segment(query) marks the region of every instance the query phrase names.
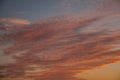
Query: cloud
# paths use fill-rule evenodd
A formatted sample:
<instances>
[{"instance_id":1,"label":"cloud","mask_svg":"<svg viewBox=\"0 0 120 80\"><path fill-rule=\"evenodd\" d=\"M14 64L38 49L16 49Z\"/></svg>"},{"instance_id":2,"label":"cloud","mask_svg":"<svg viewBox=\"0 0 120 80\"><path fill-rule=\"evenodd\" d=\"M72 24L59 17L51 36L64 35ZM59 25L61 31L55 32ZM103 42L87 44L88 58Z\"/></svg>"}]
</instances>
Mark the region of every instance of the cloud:
<instances>
[{"instance_id":1,"label":"cloud","mask_svg":"<svg viewBox=\"0 0 120 80\"><path fill-rule=\"evenodd\" d=\"M4 36L12 33L18 31L18 29L26 25L29 25L31 23L28 21L23 19L9 18L0 18L0 29L1 35L0 36Z\"/></svg>"},{"instance_id":2,"label":"cloud","mask_svg":"<svg viewBox=\"0 0 120 80\"><path fill-rule=\"evenodd\" d=\"M120 57L120 51L118 47L119 43L119 24L120 17L113 14L114 15L109 15L105 17L95 18L97 17L88 19L90 20L76 21L69 21L69 19L63 18L56 20L49 21L49 20L45 22L28 25L33 27L24 27L20 28L18 32L13 36L9 36L11 40L16 41L13 46L4 49L4 54L8 56L11 56L15 61L14 63L10 63L2 64L0 66L2 70L0 75L4 78L5 77L9 77L14 76L14 78L21 77L28 78L26 77L32 78L38 80L68 80L85 80L74 76L76 75L74 74L80 73L87 70L100 67L111 63L115 63L116 61L120 61L119 55ZM108 57L113 55L113 58ZM113 51L114 48L118 48L114 50Z\"/></svg>"},{"instance_id":3,"label":"cloud","mask_svg":"<svg viewBox=\"0 0 120 80\"><path fill-rule=\"evenodd\" d=\"M120 37L119 27L120 23L120 15L119 11L113 11L109 13L110 8L105 11L103 10L101 13L97 12L96 8L90 12L93 14L87 13L91 10L85 11L80 14L72 16L62 16L52 17L36 23L32 24L22 21L13 20L11 21L17 24L30 24L18 29L17 28L17 32L12 32L11 34L4 36L4 39L1 35L0 37L3 38L0 48L5 56L13 57L11 58L16 62L8 63L4 62L4 64L0 64L1 71L0 77L3 79L12 77L14 79L24 78L27 80L80 80L86 80L79 77L76 77L76 74L84 72L84 71L96 68L100 68L102 66L120 61L120 47L119 49L120 41L119 43ZM12 44L11 46L7 47L5 46L8 44Z\"/></svg>"},{"instance_id":4,"label":"cloud","mask_svg":"<svg viewBox=\"0 0 120 80\"><path fill-rule=\"evenodd\" d=\"M0 23L5 23L18 24L30 24L30 22L26 20L13 18L0 18Z\"/></svg>"}]
</instances>

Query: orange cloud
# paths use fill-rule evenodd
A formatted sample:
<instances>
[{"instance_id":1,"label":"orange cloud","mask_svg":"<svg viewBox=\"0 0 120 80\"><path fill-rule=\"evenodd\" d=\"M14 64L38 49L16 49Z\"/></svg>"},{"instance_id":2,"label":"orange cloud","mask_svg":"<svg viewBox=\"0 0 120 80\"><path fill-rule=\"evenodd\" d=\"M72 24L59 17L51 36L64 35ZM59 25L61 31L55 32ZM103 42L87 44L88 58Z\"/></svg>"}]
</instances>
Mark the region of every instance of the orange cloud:
<instances>
[{"instance_id":1,"label":"orange cloud","mask_svg":"<svg viewBox=\"0 0 120 80\"><path fill-rule=\"evenodd\" d=\"M118 47L120 37L118 27L120 18L117 16L109 15L109 16L97 18L95 17L88 20L78 21L69 21L69 19L61 18L59 21L59 17L57 21L53 19L52 21L48 21L41 23L33 24L29 25L34 27L29 27L23 26L25 27L20 28L16 34L12 34L8 36L11 42L16 41L12 47L6 48L3 50L5 55L7 56L11 56L16 62L7 64L1 64L0 67L2 69L0 72L2 73L1 76L3 79L6 77L20 78L18 77L30 78L34 80L85 80L74 76L76 75L74 74L80 73L87 70L100 67L111 63L115 63L116 61L120 61L120 51ZM110 23L112 19L112 25L108 24ZM108 56L112 56L114 58L112 58ZM118 49L113 49L116 48Z\"/></svg>"},{"instance_id":2,"label":"orange cloud","mask_svg":"<svg viewBox=\"0 0 120 80\"><path fill-rule=\"evenodd\" d=\"M30 24L30 22L26 20L13 18L0 18L0 23L6 23L19 24Z\"/></svg>"}]
</instances>

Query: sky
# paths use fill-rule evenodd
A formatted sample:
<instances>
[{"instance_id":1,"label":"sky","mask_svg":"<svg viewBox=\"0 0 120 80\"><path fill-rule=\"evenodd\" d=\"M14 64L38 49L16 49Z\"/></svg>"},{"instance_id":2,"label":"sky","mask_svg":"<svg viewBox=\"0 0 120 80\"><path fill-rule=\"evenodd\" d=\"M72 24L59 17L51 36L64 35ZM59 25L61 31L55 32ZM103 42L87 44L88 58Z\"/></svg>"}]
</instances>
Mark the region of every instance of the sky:
<instances>
[{"instance_id":1,"label":"sky","mask_svg":"<svg viewBox=\"0 0 120 80\"><path fill-rule=\"evenodd\" d=\"M41 18L45 18L49 16L53 16L59 14L60 10L60 7L57 5L61 5L59 3L63 0L11 0L13 1L5 0L1 0L0 3L1 7L0 8L0 15L1 13L0 17L15 18L19 18L26 19L31 21L35 21L41 19Z\"/></svg>"},{"instance_id":2,"label":"sky","mask_svg":"<svg viewBox=\"0 0 120 80\"><path fill-rule=\"evenodd\" d=\"M120 0L10 0L0 0L0 79L3 80L119 80L120 78L120 20Z\"/></svg>"},{"instance_id":3,"label":"sky","mask_svg":"<svg viewBox=\"0 0 120 80\"><path fill-rule=\"evenodd\" d=\"M99 5L101 5L106 2L109 1L109 2L113 0L91 0L93 1L85 0L11 0L13 1L5 0L0 0L0 17L5 18L19 18L24 19L35 22L35 21L43 19L48 17L60 15L67 13L69 14L78 13L85 10L90 9Z\"/></svg>"}]
</instances>

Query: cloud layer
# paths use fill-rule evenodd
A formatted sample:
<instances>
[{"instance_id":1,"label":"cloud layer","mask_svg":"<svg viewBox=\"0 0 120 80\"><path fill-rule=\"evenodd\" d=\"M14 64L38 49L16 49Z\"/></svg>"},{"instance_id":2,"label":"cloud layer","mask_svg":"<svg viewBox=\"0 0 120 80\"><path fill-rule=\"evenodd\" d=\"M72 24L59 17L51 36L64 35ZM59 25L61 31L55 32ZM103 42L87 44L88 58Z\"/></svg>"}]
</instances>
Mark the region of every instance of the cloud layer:
<instances>
[{"instance_id":1,"label":"cloud layer","mask_svg":"<svg viewBox=\"0 0 120 80\"><path fill-rule=\"evenodd\" d=\"M0 49L1 53L0 57L4 57L8 60L0 63L0 75L1 79L6 80L38 80L86 80L75 76L76 74L81 73L84 71L100 67L111 63L116 63L114 62L120 61L120 22L120 13L116 7L117 10L109 11L109 7L105 13L103 9L101 13L97 13L96 9L90 11L95 14L88 15L88 11L84 11L86 12L77 15L71 16L62 16L52 17L36 23L20 27L20 28L15 29L15 31L4 32L4 34L0 35L1 40L0 45ZM16 23L20 22L15 20L14 22ZM1 28L0 31L2 31Z\"/></svg>"}]
</instances>

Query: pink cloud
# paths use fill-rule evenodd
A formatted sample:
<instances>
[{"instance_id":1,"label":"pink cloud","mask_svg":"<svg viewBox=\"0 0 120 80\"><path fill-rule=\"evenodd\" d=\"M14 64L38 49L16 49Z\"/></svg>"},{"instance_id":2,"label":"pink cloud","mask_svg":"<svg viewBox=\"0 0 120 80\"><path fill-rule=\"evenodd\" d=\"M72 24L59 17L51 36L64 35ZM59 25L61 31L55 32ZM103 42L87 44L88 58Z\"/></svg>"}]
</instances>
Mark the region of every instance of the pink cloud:
<instances>
[{"instance_id":1,"label":"pink cloud","mask_svg":"<svg viewBox=\"0 0 120 80\"><path fill-rule=\"evenodd\" d=\"M66 80L80 80L74 76L75 74L80 73L87 70L97 68L111 63L115 63L116 61L120 61L120 58L117 56L120 56L120 49L112 50L116 44L119 44L119 34L112 34L115 32L109 32L109 30L113 29L119 33L118 29L114 29L116 27L120 24L118 23L119 19L119 15L117 18L116 15L109 15L109 16L97 18L96 17L88 20L78 21L69 21L69 19L66 20L65 18L60 19L60 21L58 17L57 23L53 18L53 21L48 21L41 23L33 24L29 25L34 27L27 27L25 26L19 29L19 30L16 34L9 36L9 39L16 41L13 46L4 49L5 54L8 56L12 56L16 61L16 62L9 64L1 64L0 67L4 70L0 72L4 73L0 76L4 77L8 77L13 76L16 78L21 77L31 77L37 80ZM111 21L108 19L111 19L113 23L114 26L111 26L108 24ZM109 25L108 27L103 27L103 24L108 25ZM114 56L114 58L109 58L109 56ZM32 67L28 67L31 65L36 65ZM4 71L6 70L7 72Z\"/></svg>"},{"instance_id":2,"label":"pink cloud","mask_svg":"<svg viewBox=\"0 0 120 80\"><path fill-rule=\"evenodd\" d=\"M0 18L0 23L5 22L3 23L7 23L20 24L30 24L30 22L26 20L13 18Z\"/></svg>"}]
</instances>

